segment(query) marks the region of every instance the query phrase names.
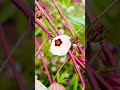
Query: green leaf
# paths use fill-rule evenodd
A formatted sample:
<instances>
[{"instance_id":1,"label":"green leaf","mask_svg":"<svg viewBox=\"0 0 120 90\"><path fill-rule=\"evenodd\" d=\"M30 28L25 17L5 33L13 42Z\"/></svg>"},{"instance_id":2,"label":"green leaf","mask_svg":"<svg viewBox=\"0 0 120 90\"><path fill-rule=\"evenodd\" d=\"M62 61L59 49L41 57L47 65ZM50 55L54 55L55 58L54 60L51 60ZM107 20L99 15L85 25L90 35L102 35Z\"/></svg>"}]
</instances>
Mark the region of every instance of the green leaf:
<instances>
[{"instance_id":1,"label":"green leaf","mask_svg":"<svg viewBox=\"0 0 120 90\"><path fill-rule=\"evenodd\" d=\"M60 83L65 83L66 81L64 79L67 73L67 71L63 73L60 75L59 73L57 76L57 82Z\"/></svg>"},{"instance_id":2,"label":"green leaf","mask_svg":"<svg viewBox=\"0 0 120 90\"><path fill-rule=\"evenodd\" d=\"M35 31L35 35L37 36L41 31L41 28L39 27L37 27Z\"/></svg>"},{"instance_id":3,"label":"green leaf","mask_svg":"<svg viewBox=\"0 0 120 90\"><path fill-rule=\"evenodd\" d=\"M71 19L69 21L72 23L79 25L84 25L85 27L85 20L82 18L70 15L68 17Z\"/></svg>"},{"instance_id":4,"label":"green leaf","mask_svg":"<svg viewBox=\"0 0 120 90\"><path fill-rule=\"evenodd\" d=\"M62 0L62 3L66 4L65 5L65 6L69 6L71 1L72 0Z\"/></svg>"},{"instance_id":5,"label":"green leaf","mask_svg":"<svg viewBox=\"0 0 120 90\"><path fill-rule=\"evenodd\" d=\"M78 84L78 78L77 74L74 74L73 78L74 78L73 90L77 90Z\"/></svg>"}]
</instances>

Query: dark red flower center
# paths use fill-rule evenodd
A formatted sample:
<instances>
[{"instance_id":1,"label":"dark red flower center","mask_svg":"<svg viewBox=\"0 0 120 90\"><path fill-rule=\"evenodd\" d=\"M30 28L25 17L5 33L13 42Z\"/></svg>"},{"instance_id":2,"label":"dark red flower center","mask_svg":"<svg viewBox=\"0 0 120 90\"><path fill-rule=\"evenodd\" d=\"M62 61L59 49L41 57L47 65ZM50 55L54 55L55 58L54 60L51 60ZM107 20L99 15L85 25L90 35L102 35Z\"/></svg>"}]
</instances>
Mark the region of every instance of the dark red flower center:
<instances>
[{"instance_id":1,"label":"dark red flower center","mask_svg":"<svg viewBox=\"0 0 120 90\"><path fill-rule=\"evenodd\" d=\"M62 43L61 39L57 39L56 41L55 39L55 46L60 46Z\"/></svg>"}]
</instances>

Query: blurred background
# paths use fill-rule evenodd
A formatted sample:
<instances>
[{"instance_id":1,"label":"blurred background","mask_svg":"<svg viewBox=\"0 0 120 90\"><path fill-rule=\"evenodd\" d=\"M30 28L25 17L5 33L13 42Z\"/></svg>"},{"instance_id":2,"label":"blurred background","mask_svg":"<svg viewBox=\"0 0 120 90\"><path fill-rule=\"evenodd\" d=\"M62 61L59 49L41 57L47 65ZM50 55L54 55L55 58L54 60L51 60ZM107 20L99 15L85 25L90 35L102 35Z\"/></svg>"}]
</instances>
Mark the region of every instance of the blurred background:
<instances>
[{"instance_id":1,"label":"blurred background","mask_svg":"<svg viewBox=\"0 0 120 90\"><path fill-rule=\"evenodd\" d=\"M103 82L100 81L100 77L104 79L102 80L106 80L105 81L104 83L108 83L114 90L119 90L120 88L120 77L119 79L120 73L120 20L119 22L120 18L119 16L120 14L119 8L120 10L120 4L119 0L100 0L102 1L94 0L85 0L88 1L90 6L92 7L92 10L85 8L87 9L86 12L86 26L91 25L92 25L90 21L89 17L87 13L87 10L90 14L94 12L93 16L92 14L90 15L94 17L94 15L99 17L99 15L103 15L97 20L99 22L98 25L102 25L103 26L101 29L102 30L104 31L100 31L102 32L96 35L97 39L99 38L99 34L100 35L105 36L103 42L101 41L103 40L94 41L96 40L90 37L88 39L88 36L86 39L87 43L86 58L87 59L86 62L89 63L92 67L100 76L99 79L97 76L93 76L98 79L96 79L98 84L102 90L106 90L104 85ZM88 82L86 79L86 90L91 90L91 87L93 86L89 86ZM116 65L110 65L110 59L112 59L113 63L114 61ZM89 36L94 36L94 34L89 33ZM100 30L100 28L100 26L98 26L96 30ZM104 41L107 41L108 47L106 44ZM102 45L106 47L103 50ZM102 51L100 51L100 48L102 48ZM89 39L90 38L91 38L90 42ZM85 66L87 67L88 64ZM92 71L93 70L89 71L92 72ZM108 8L110 9L105 9ZM87 32L88 28L86 31ZM95 33L94 29L93 30ZM93 27L95 27L94 25ZM85 34L87 35L87 33ZM102 34L104 33L104 35ZM110 58L108 57L112 57ZM105 12L107 13L104 13ZM104 32L105 31L105 34ZM98 53L99 52L101 53Z\"/></svg>"},{"instance_id":2,"label":"blurred background","mask_svg":"<svg viewBox=\"0 0 120 90\"><path fill-rule=\"evenodd\" d=\"M7 57L5 54L5 50L4 46L9 46L9 51L11 51L14 47L16 43L22 34L25 30L25 27L27 20L23 13L9 0L0 0L0 33L4 32L5 37L0 37L0 67L2 66ZM30 90L34 90L34 49L35 51L34 42L34 28L31 24L30 28L30 32L28 32L24 39L20 44L18 48L17 48L15 52L12 56L13 58L13 62L16 67L16 69L23 82L25 88L24 90ZM7 64L3 70L4 71L0 72L0 90L16 90L20 89L18 88L17 82L13 73L13 70L11 70L11 66ZM34 0L24 0L27 5L34 11ZM3 45L3 38L5 41L5 39L6 37L6 39L8 43ZM19 90L23 90L22 88ZM18 81L20 81L19 79Z\"/></svg>"}]
</instances>

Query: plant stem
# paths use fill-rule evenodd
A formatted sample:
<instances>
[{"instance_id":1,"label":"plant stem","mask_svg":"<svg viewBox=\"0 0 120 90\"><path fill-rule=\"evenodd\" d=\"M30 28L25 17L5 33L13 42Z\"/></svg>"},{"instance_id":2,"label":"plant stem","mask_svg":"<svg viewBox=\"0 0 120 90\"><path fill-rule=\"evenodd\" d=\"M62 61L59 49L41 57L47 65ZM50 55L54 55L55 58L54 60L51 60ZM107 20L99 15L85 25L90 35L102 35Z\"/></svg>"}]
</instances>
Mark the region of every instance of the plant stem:
<instances>
[{"instance_id":1,"label":"plant stem","mask_svg":"<svg viewBox=\"0 0 120 90\"><path fill-rule=\"evenodd\" d=\"M25 90L24 87L24 85L21 75L17 70L15 65L13 61L14 61L12 57L10 57L10 59L8 63L8 64L10 67L14 75L17 82L17 83L19 90ZM5 36L4 31L0 23L0 37L3 48L5 56L6 57L8 57L10 52L9 53L9 48L7 40Z\"/></svg>"},{"instance_id":2,"label":"plant stem","mask_svg":"<svg viewBox=\"0 0 120 90\"><path fill-rule=\"evenodd\" d=\"M97 52L92 58L89 62L90 66L94 61L95 60L96 60L99 55L100 57L100 55L102 51L101 47Z\"/></svg>"},{"instance_id":3,"label":"plant stem","mask_svg":"<svg viewBox=\"0 0 120 90\"><path fill-rule=\"evenodd\" d=\"M52 33L39 21L36 19L35 18L35 23L43 29L41 30L45 30L44 31L49 38L53 38L54 37Z\"/></svg>"},{"instance_id":4,"label":"plant stem","mask_svg":"<svg viewBox=\"0 0 120 90\"><path fill-rule=\"evenodd\" d=\"M74 57L76 60L81 66L85 71L85 66L80 60L79 61L75 55Z\"/></svg>"},{"instance_id":5,"label":"plant stem","mask_svg":"<svg viewBox=\"0 0 120 90\"><path fill-rule=\"evenodd\" d=\"M58 74L63 67L66 63L68 61L69 57L68 57L60 67L57 72L54 78L54 81L56 81L56 78ZM76 48L71 52L74 53L76 49Z\"/></svg>"},{"instance_id":6,"label":"plant stem","mask_svg":"<svg viewBox=\"0 0 120 90\"><path fill-rule=\"evenodd\" d=\"M38 53L47 40L49 38L47 37L42 43L38 49L35 55L35 58L38 54Z\"/></svg>"},{"instance_id":7,"label":"plant stem","mask_svg":"<svg viewBox=\"0 0 120 90\"><path fill-rule=\"evenodd\" d=\"M91 71L91 66L90 65L86 63L86 70L85 68L86 72L85 70L86 74L87 77L89 82L90 82L91 88L93 90L101 90L92 72Z\"/></svg>"},{"instance_id":8,"label":"plant stem","mask_svg":"<svg viewBox=\"0 0 120 90\"><path fill-rule=\"evenodd\" d=\"M97 79L102 83L100 84L103 84L107 90L113 90L111 86L103 79L104 78L99 75L101 74L98 74L92 67L91 70L96 78Z\"/></svg>"},{"instance_id":9,"label":"plant stem","mask_svg":"<svg viewBox=\"0 0 120 90\"><path fill-rule=\"evenodd\" d=\"M46 8L44 9L50 17L50 15L53 16L51 17L58 18L53 14L49 14L50 12L49 7L48 9L46 5L45 4L45 3L42 2L40 5L42 5L40 6ZM61 22L61 24L65 29L69 30L69 29L61 20L57 20L60 24Z\"/></svg>"},{"instance_id":10,"label":"plant stem","mask_svg":"<svg viewBox=\"0 0 120 90\"><path fill-rule=\"evenodd\" d=\"M77 74L78 74L79 80L81 81L82 85L82 90L85 90L85 83L82 77L82 74L81 74L77 64L73 54L72 53L70 49L69 52L68 52L72 60L74 66Z\"/></svg>"},{"instance_id":11,"label":"plant stem","mask_svg":"<svg viewBox=\"0 0 120 90\"><path fill-rule=\"evenodd\" d=\"M72 30L72 26L66 18L66 17L62 12L58 5L57 6L56 0L52 0L53 3L59 13L66 23L67 24L69 29L73 36L74 36L75 32Z\"/></svg>"},{"instance_id":12,"label":"plant stem","mask_svg":"<svg viewBox=\"0 0 120 90\"><path fill-rule=\"evenodd\" d=\"M73 29L72 30L72 26L69 22L66 17L62 12L58 5L57 6L56 0L52 0L53 3L59 13L66 23L73 37L75 34L75 33ZM77 46L79 50L81 53L82 55L82 50L79 43L77 43Z\"/></svg>"},{"instance_id":13,"label":"plant stem","mask_svg":"<svg viewBox=\"0 0 120 90\"><path fill-rule=\"evenodd\" d=\"M35 0L35 4L38 8L39 9L41 10L48 21L54 29L59 36L60 34L60 32L53 22L52 20L42 8L36 0Z\"/></svg>"},{"instance_id":14,"label":"plant stem","mask_svg":"<svg viewBox=\"0 0 120 90\"><path fill-rule=\"evenodd\" d=\"M115 66L116 66L116 62L109 47L106 40L105 39L101 41L100 40L100 44L102 48L104 54L108 60L110 64L110 65ZM95 21L97 17L96 17L92 8L88 2L86 0L86 6L87 14L91 22L91 23ZM102 14L98 17L102 17L100 16L104 14ZM104 12L105 14L106 9ZM107 11L109 10L108 8Z\"/></svg>"},{"instance_id":15,"label":"plant stem","mask_svg":"<svg viewBox=\"0 0 120 90\"><path fill-rule=\"evenodd\" d=\"M60 71L66 63L67 62L69 58L68 57L60 67L57 72L54 78L54 83L56 80L56 78Z\"/></svg>"},{"instance_id":16,"label":"plant stem","mask_svg":"<svg viewBox=\"0 0 120 90\"><path fill-rule=\"evenodd\" d=\"M23 0L11 0L14 5L15 3L16 7L17 7L22 11L27 18L27 19L34 18L34 12L27 6Z\"/></svg>"},{"instance_id":17,"label":"plant stem","mask_svg":"<svg viewBox=\"0 0 120 90\"><path fill-rule=\"evenodd\" d=\"M51 84L52 84L52 80L47 67L46 64L46 63L43 56L42 55L41 51L39 50L38 52L43 64L45 70L49 81L50 83ZM35 43L37 50L39 49L39 45L37 41L37 38L35 36Z\"/></svg>"},{"instance_id":18,"label":"plant stem","mask_svg":"<svg viewBox=\"0 0 120 90\"><path fill-rule=\"evenodd\" d=\"M29 20L28 21L26 25L25 30L21 36L12 50L9 54L7 58L0 68L0 72L2 72L2 71L6 65L9 61L15 51L20 44L24 38L25 36L28 32L30 28L31 23L31 19Z\"/></svg>"}]
</instances>

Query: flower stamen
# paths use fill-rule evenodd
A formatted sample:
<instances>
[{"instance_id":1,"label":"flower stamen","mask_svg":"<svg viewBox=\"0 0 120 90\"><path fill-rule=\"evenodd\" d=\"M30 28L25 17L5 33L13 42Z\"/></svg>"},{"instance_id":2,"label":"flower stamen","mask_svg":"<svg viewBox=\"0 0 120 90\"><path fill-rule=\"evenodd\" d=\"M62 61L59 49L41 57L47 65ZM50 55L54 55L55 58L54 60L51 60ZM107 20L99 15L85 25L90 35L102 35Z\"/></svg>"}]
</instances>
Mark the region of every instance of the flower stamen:
<instances>
[{"instance_id":1,"label":"flower stamen","mask_svg":"<svg viewBox=\"0 0 120 90\"><path fill-rule=\"evenodd\" d=\"M62 43L61 39L57 39L56 41L55 39L55 46L60 46Z\"/></svg>"}]
</instances>

